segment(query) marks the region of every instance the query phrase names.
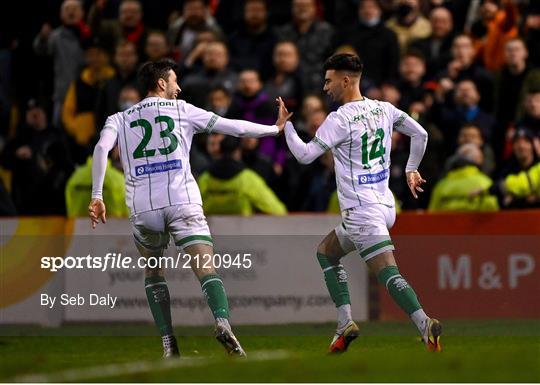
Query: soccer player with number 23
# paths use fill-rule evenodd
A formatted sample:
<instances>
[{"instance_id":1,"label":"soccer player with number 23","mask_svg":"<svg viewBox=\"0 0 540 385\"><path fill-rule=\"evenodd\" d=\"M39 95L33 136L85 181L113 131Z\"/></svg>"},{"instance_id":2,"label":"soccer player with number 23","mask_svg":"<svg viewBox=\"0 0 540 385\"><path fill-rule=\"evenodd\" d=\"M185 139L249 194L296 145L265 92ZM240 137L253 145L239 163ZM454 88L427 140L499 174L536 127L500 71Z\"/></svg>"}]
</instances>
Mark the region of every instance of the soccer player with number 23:
<instances>
[{"instance_id":1,"label":"soccer player with number 23","mask_svg":"<svg viewBox=\"0 0 540 385\"><path fill-rule=\"evenodd\" d=\"M146 98L131 108L108 117L94 151L92 175L93 179L92 198L88 210L94 228L100 220L105 223L106 208L101 196L107 163L107 154L114 146L118 145L126 181L126 202L130 210L130 218L136 245L142 256L157 258L162 256L171 236L177 248L193 257L213 255L213 243L203 210L200 192L191 171L189 160L190 149L194 134L216 132L236 136L258 136L276 135L283 130L285 123L291 116L281 104L275 125L262 125L246 121L226 119L177 99L180 89L177 82L176 66L174 62L163 60L144 64L139 71L139 80L146 93ZM215 336L230 355L245 356L245 352L231 330L229 322L229 307L222 280L211 263L199 264L199 258L191 258L191 267L201 284L201 288L216 321ZM160 330L165 357L179 356L179 351L172 327L169 291L161 268L152 269L147 267L145 271L145 288L149 305L156 324Z\"/></svg>"}]
</instances>

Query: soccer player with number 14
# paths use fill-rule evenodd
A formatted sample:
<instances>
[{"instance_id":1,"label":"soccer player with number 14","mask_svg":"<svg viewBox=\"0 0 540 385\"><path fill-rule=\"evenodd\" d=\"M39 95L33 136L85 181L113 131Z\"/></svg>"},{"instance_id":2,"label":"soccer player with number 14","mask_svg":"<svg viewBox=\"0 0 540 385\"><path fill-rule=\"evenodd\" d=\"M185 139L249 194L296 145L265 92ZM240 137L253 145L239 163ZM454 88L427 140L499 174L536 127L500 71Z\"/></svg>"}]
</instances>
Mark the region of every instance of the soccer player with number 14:
<instances>
[{"instance_id":1,"label":"soccer player with number 14","mask_svg":"<svg viewBox=\"0 0 540 385\"><path fill-rule=\"evenodd\" d=\"M289 121L285 127L285 136L289 149L300 163L309 164L327 151L332 151L334 157L339 201L343 222L328 234L318 247L317 257L324 274L327 287L338 311L338 323L336 332L330 346L330 352L345 352L348 346L359 334L359 329L352 319L346 271L339 261L343 256L356 249L372 271L377 275L380 284L384 285L393 299L410 317L417 327L428 349L434 351L441 351L440 336L443 329L439 321L426 315L413 289L399 272L393 253L394 247L388 232L395 222L395 203L393 195L388 186L392 131L396 130L411 137L410 155L406 167L407 182L413 196L417 199L417 191L422 192L421 186L425 181L417 170L426 148L428 134L420 125L405 113L388 103L369 99L361 95L360 82L363 66L358 56L347 54L337 54L327 59L324 66L325 74L324 91L335 101L343 104L336 112L332 112L318 129L312 141L304 144Z\"/></svg>"}]
</instances>

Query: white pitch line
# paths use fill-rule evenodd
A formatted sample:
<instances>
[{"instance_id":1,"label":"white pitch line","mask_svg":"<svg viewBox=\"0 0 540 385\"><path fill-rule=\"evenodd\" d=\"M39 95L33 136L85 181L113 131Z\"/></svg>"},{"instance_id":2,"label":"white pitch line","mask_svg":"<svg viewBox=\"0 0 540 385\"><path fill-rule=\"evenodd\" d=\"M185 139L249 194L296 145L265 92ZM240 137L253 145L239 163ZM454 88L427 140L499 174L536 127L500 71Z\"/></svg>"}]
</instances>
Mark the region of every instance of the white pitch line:
<instances>
[{"instance_id":1,"label":"white pitch line","mask_svg":"<svg viewBox=\"0 0 540 385\"><path fill-rule=\"evenodd\" d=\"M49 382L78 382L85 379L93 379L145 373L155 371L160 371L186 367L194 367L212 363L211 357L182 357L177 359L171 359L159 361L144 361L114 364L84 368L71 369L49 373L41 373L17 376L6 382L38 383ZM245 362L287 359L289 357L289 353L283 350L263 351L250 352ZM238 362L244 362L243 358L237 358Z\"/></svg>"}]
</instances>

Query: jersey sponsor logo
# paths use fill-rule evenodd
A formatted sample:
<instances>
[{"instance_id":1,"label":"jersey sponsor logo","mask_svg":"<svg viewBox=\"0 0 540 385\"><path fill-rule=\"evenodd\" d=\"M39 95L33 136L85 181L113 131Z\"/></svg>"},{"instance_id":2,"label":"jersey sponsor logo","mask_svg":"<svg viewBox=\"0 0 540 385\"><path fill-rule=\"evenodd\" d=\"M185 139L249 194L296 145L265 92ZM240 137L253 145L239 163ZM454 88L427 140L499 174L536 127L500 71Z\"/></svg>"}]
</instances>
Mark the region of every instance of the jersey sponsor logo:
<instances>
[{"instance_id":1,"label":"jersey sponsor logo","mask_svg":"<svg viewBox=\"0 0 540 385\"><path fill-rule=\"evenodd\" d=\"M164 162L154 163L139 166L135 167L135 172L136 176L139 176L149 174L164 172L175 169L182 169L182 163L180 159L172 160Z\"/></svg>"},{"instance_id":2,"label":"jersey sponsor logo","mask_svg":"<svg viewBox=\"0 0 540 385\"><path fill-rule=\"evenodd\" d=\"M382 117L384 112L383 112L382 108L377 107L371 110L366 113L362 113L355 115L350 119L350 123L359 123L359 122L364 120L368 120L371 118L377 118Z\"/></svg>"},{"instance_id":3,"label":"jersey sponsor logo","mask_svg":"<svg viewBox=\"0 0 540 385\"><path fill-rule=\"evenodd\" d=\"M158 106L161 107L171 106L171 107L175 105L173 101L160 101L158 102L154 101L152 102L142 102L128 110L127 113L129 115L135 112L137 112L141 110L146 108Z\"/></svg>"},{"instance_id":4,"label":"jersey sponsor logo","mask_svg":"<svg viewBox=\"0 0 540 385\"><path fill-rule=\"evenodd\" d=\"M360 175L358 176L360 185L367 184L371 184L378 183L382 181L386 180L389 174L389 169L385 169L375 174L368 174Z\"/></svg>"}]
</instances>

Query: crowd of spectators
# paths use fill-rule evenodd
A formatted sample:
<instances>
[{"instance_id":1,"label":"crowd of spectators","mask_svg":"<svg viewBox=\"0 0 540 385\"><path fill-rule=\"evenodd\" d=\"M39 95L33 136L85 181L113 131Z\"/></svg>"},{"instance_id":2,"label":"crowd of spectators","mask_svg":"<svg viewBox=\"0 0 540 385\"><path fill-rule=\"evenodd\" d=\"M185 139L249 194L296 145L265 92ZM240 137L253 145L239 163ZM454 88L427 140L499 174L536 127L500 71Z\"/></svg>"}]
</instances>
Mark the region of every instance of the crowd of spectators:
<instances>
[{"instance_id":1,"label":"crowd of spectators","mask_svg":"<svg viewBox=\"0 0 540 385\"><path fill-rule=\"evenodd\" d=\"M274 97L282 96L303 139L309 142L329 112L337 108L322 92L323 81L322 62L334 52L355 52L365 64L361 87L365 97L387 101L410 114L425 127L429 135L428 148L420 170L428 184L419 201L412 198L405 183L404 168L408 155L408 139L395 131L392 138L390 186L401 209L456 210L490 210L540 206L540 2L529 0L164 0L59 0L35 3L34 15L22 27L7 19L0 29L0 215L78 215L77 202L89 201L91 154L106 116L130 107L142 99L136 80L137 69L144 61L171 58L180 66L181 99L225 117L272 125L277 114ZM309 166L299 165L288 151L283 136L232 141L220 135L199 135L193 142L190 164L206 195L215 180L233 178L252 181L265 195L247 192L246 204L237 201L240 213L265 212L276 214L298 211L336 211L333 161L330 152ZM123 175L116 173L110 177L111 191L117 191ZM110 166L121 169L116 152L112 152ZM123 207L117 215L127 214Z\"/></svg>"}]
</instances>

